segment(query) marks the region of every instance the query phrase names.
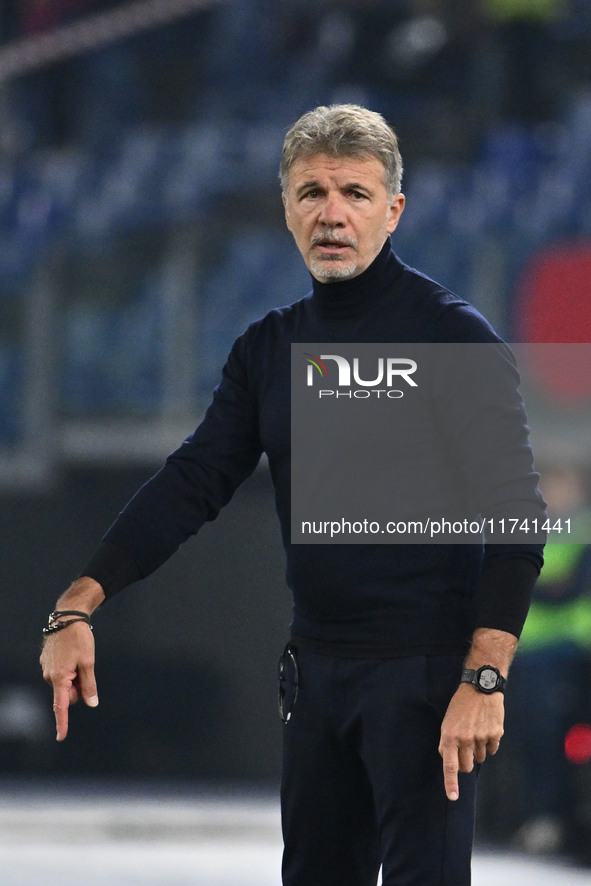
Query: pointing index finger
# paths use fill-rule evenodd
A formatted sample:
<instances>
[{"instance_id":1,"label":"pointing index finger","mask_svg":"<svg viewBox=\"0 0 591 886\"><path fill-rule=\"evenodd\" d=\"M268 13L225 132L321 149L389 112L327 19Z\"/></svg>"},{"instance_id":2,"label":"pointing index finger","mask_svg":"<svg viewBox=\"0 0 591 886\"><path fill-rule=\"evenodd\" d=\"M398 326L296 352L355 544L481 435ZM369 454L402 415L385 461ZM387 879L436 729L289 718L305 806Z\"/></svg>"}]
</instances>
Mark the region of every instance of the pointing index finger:
<instances>
[{"instance_id":1,"label":"pointing index finger","mask_svg":"<svg viewBox=\"0 0 591 886\"><path fill-rule=\"evenodd\" d=\"M66 687L56 687L54 691L54 698L53 707L56 725L56 741L62 741L66 738L68 730L69 696L69 689Z\"/></svg>"},{"instance_id":2,"label":"pointing index finger","mask_svg":"<svg viewBox=\"0 0 591 886\"><path fill-rule=\"evenodd\" d=\"M457 746L441 746L440 751L443 761L443 770L445 791L448 799L455 802L459 797L458 773L459 767L459 752Z\"/></svg>"}]
</instances>

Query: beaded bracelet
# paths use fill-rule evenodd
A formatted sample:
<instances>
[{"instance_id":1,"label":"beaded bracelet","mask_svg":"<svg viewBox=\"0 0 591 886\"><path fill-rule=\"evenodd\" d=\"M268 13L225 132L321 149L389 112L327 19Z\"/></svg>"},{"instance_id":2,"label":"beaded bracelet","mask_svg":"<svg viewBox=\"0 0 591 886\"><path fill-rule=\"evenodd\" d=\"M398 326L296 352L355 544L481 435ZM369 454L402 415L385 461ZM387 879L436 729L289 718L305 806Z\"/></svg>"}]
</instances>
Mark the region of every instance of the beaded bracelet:
<instances>
[{"instance_id":1,"label":"beaded bracelet","mask_svg":"<svg viewBox=\"0 0 591 886\"><path fill-rule=\"evenodd\" d=\"M74 610L56 610L50 613L48 620L48 626L42 629L43 636L47 636L56 633L73 623L78 622L84 622L93 630L89 615L85 612ZM58 621L58 619L67 616L76 616L65 621Z\"/></svg>"}]
</instances>

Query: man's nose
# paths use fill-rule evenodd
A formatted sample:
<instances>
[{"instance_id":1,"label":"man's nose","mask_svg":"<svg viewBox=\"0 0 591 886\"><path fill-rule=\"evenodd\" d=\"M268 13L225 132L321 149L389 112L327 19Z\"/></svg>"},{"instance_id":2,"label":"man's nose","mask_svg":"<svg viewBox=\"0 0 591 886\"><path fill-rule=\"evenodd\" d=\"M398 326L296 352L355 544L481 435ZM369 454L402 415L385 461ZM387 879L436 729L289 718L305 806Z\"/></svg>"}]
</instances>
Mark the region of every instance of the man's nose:
<instances>
[{"instance_id":1,"label":"man's nose","mask_svg":"<svg viewBox=\"0 0 591 886\"><path fill-rule=\"evenodd\" d=\"M321 223L332 226L345 224L345 209L343 199L338 193L329 193L323 202L320 214L318 219Z\"/></svg>"}]
</instances>

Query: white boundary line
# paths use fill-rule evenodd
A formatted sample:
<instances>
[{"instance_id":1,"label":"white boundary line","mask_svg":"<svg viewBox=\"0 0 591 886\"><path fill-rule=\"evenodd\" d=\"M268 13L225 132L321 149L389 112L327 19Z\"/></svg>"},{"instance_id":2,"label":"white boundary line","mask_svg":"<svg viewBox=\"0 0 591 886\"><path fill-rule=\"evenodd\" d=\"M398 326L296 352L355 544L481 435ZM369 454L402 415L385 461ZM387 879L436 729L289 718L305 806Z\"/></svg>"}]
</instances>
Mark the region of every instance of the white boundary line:
<instances>
[{"instance_id":1,"label":"white boundary line","mask_svg":"<svg viewBox=\"0 0 591 886\"><path fill-rule=\"evenodd\" d=\"M42 34L16 40L0 48L0 82L7 81L43 67L107 45L140 32L163 25L221 2L221 0L134 0L107 12L94 14Z\"/></svg>"}]
</instances>

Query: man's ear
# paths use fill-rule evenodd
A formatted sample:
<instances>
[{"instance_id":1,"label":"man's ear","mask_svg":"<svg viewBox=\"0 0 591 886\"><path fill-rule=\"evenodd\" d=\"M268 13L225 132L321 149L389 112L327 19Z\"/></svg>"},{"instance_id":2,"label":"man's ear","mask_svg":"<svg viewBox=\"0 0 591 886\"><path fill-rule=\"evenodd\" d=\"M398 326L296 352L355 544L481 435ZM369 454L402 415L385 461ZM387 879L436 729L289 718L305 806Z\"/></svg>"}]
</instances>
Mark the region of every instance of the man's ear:
<instances>
[{"instance_id":1,"label":"man's ear","mask_svg":"<svg viewBox=\"0 0 591 886\"><path fill-rule=\"evenodd\" d=\"M388 234L392 234L395 229L396 229L405 205L405 197L402 193L395 195L390 206L390 213L387 226Z\"/></svg>"},{"instance_id":2,"label":"man's ear","mask_svg":"<svg viewBox=\"0 0 591 886\"><path fill-rule=\"evenodd\" d=\"M289 215L288 202L286 194L282 192L282 200L284 208L284 212L286 225L288 230L291 231L289 220Z\"/></svg>"}]
</instances>

